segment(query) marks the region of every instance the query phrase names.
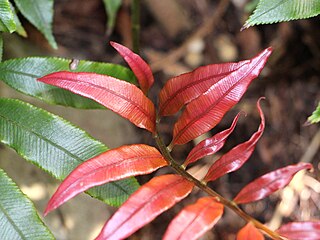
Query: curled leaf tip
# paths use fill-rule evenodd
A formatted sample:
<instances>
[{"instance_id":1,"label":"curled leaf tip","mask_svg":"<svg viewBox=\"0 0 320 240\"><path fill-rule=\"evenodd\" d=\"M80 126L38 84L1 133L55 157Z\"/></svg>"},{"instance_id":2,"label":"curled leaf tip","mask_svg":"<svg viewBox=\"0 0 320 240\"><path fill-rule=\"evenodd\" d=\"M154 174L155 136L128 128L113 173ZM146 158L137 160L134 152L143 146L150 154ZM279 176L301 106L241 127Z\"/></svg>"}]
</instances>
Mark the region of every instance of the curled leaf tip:
<instances>
[{"instance_id":1,"label":"curled leaf tip","mask_svg":"<svg viewBox=\"0 0 320 240\"><path fill-rule=\"evenodd\" d=\"M245 112L242 111L237 114L229 128L216 134L212 137L206 139L202 141L193 148L188 155L186 160L183 165L186 166L189 164L194 162L206 156L212 155L213 154L219 151L224 145L226 141L229 136L233 131L241 114Z\"/></svg>"},{"instance_id":2,"label":"curled leaf tip","mask_svg":"<svg viewBox=\"0 0 320 240\"><path fill-rule=\"evenodd\" d=\"M253 152L258 141L262 135L265 127L265 120L263 112L260 106L260 102L263 98L262 96L257 102L257 107L260 115L261 121L258 130L253 134L249 140L238 145L225 154L219 159L215 162L212 165L209 169L203 181L207 182L215 180L226 174L237 170L249 159Z\"/></svg>"}]
</instances>

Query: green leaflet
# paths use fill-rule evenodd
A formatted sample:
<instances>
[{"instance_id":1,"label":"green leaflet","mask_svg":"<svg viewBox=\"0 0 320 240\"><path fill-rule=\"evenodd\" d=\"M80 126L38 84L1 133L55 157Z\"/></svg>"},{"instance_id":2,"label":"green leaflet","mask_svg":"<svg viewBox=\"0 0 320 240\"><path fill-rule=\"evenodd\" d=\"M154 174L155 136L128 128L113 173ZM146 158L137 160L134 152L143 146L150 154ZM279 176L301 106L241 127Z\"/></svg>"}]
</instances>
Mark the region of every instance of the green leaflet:
<instances>
[{"instance_id":1,"label":"green leaflet","mask_svg":"<svg viewBox=\"0 0 320 240\"><path fill-rule=\"evenodd\" d=\"M16 25L14 20L14 16L12 11L10 7L10 4L8 0L0 0L0 31L9 32L11 33L15 31L16 29Z\"/></svg>"},{"instance_id":2,"label":"green leaflet","mask_svg":"<svg viewBox=\"0 0 320 240\"><path fill-rule=\"evenodd\" d=\"M285 21L309 18L319 15L320 11L320 0L260 0L260 1L256 9L246 22L242 29L244 29L254 25L261 24L275 23Z\"/></svg>"},{"instance_id":3,"label":"green leaflet","mask_svg":"<svg viewBox=\"0 0 320 240\"><path fill-rule=\"evenodd\" d=\"M52 33L53 8L53 0L14 0L15 3L18 8L26 19L32 23L39 31L43 33L46 38L51 46L55 49L57 48L57 45L55 41L54 37Z\"/></svg>"},{"instance_id":4,"label":"green leaflet","mask_svg":"<svg viewBox=\"0 0 320 240\"><path fill-rule=\"evenodd\" d=\"M114 27L117 14L118 11L122 3L122 0L103 0L105 6L105 10L107 14L108 20L107 25L108 29L107 32L109 36L112 32Z\"/></svg>"},{"instance_id":5,"label":"green leaflet","mask_svg":"<svg viewBox=\"0 0 320 240\"><path fill-rule=\"evenodd\" d=\"M74 107L76 108L91 109L104 108L103 106L90 99L85 98L62 89L39 82L36 80L39 78L50 73L65 70L70 70L69 64L73 66L71 68L76 67L76 72L92 72L109 75L129 82L135 82L135 77L130 69L115 64L94 62L88 61L80 61L77 67L72 65L70 60L59 58L32 57L30 58L11 59L0 63L0 79L13 88L23 93L40 99L48 103Z\"/></svg>"},{"instance_id":6,"label":"green leaflet","mask_svg":"<svg viewBox=\"0 0 320 240\"><path fill-rule=\"evenodd\" d=\"M75 167L84 161L93 157L107 150L106 146L92 138L85 132L63 119L44 110L18 100L0 98L0 141L17 151L17 153L27 160L38 166L60 180L64 179ZM123 180L111 183L91 189L87 192L92 196L114 206L120 206L139 186L137 181L133 178Z\"/></svg>"},{"instance_id":7,"label":"green leaflet","mask_svg":"<svg viewBox=\"0 0 320 240\"><path fill-rule=\"evenodd\" d=\"M317 107L315 111L313 112L311 116L308 117L308 121L313 124L315 123L319 123L320 121L320 102L319 102Z\"/></svg>"},{"instance_id":8,"label":"green leaflet","mask_svg":"<svg viewBox=\"0 0 320 240\"><path fill-rule=\"evenodd\" d=\"M47 240L54 239L53 235L43 223L38 215L36 210L34 207L32 202L21 191L17 186L6 174L1 168L0 171L0 235L0 239L5 240L20 239Z\"/></svg>"}]
</instances>

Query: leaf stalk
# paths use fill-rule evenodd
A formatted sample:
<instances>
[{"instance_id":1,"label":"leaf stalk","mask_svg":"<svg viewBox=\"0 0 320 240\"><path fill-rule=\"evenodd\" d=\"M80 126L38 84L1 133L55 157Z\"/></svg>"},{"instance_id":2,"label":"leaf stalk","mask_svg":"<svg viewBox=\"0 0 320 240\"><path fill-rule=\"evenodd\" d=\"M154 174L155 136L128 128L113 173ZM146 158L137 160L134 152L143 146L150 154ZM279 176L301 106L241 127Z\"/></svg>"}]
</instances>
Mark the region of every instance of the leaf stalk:
<instances>
[{"instance_id":1,"label":"leaf stalk","mask_svg":"<svg viewBox=\"0 0 320 240\"><path fill-rule=\"evenodd\" d=\"M158 125L159 121L157 121L156 128L156 134L153 136L159 149L171 168L178 174L192 182L199 188L210 196L214 197L216 200L233 211L243 219L248 222L251 222L254 226L262 231L267 235L273 239L278 240L285 240L286 238L281 237L278 233L270 229L266 226L254 218L249 215L240 208L236 203L225 198L215 191L209 187L208 187L206 183L201 181L197 179L186 171L184 167L174 160L170 153L170 149L165 145L160 135L159 136ZM159 119L158 115L156 119Z\"/></svg>"}]
</instances>

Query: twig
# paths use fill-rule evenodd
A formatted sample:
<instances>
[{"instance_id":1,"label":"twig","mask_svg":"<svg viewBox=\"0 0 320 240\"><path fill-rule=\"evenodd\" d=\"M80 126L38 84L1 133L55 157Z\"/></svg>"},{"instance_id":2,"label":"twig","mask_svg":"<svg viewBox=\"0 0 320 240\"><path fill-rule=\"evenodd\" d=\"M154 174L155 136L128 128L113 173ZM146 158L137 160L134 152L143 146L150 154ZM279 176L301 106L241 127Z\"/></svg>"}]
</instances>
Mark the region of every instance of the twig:
<instances>
[{"instance_id":1,"label":"twig","mask_svg":"<svg viewBox=\"0 0 320 240\"><path fill-rule=\"evenodd\" d=\"M230 0L221 0L215 11L213 15L204 19L204 23L202 27L201 27L197 30L179 47L173 50L167 54L167 56L156 62L150 64L152 70L155 72L159 71L170 65L174 63L180 58L182 57L186 50L189 44L196 39L203 38L209 34L213 32L219 21L225 12L229 4Z\"/></svg>"},{"instance_id":2,"label":"twig","mask_svg":"<svg viewBox=\"0 0 320 240\"><path fill-rule=\"evenodd\" d=\"M132 25L132 41L133 51L138 54L139 54L140 48L140 0L133 0L132 3L131 7Z\"/></svg>"},{"instance_id":3,"label":"twig","mask_svg":"<svg viewBox=\"0 0 320 240\"><path fill-rule=\"evenodd\" d=\"M196 186L209 195L213 197L219 202L233 211L247 222L251 222L254 226L262 231L267 235L273 239L278 240L283 240L286 238L281 237L277 232L273 231L263 224L243 211L236 203L225 198L215 191L209 187L208 187L206 183L197 179L192 175L186 171L185 171L184 167L176 162L171 155L169 150L163 142L159 134L157 128L156 134L153 136L158 146L160 151L166 160L169 166L178 174L182 176L186 179L192 182ZM159 123L159 119L157 116L158 121ZM158 129L158 123L157 126Z\"/></svg>"}]
</instances>

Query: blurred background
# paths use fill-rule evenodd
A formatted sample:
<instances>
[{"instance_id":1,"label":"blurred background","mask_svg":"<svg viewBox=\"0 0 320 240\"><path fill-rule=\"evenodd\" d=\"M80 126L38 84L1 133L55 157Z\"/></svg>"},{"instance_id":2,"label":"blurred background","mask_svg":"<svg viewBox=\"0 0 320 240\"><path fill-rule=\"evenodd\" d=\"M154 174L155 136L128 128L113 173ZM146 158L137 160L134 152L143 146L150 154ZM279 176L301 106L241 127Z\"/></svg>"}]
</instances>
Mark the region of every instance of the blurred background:
<instances>
[{"instance_id":1,"label":"blurred background","mask_svg":"<svg viewBox=\"0 0 320 240\"><path fill-rule=\"evenodd\" d=\"M206 169L207 164L236 145L249 139L252 133L256 131L260 122L255 102L263 95L267 98L262 104L266 119L265 131L254 153L247 163L239 170L221 178L210 185L215 190L230 199L236 195L242 187L257 177L277 168L302 161L311 162L316 170L311 174L300 176L291 187L276 193L267 199L243 206L245 211L276 230L282 222L319 219L319 194L320 190L319 157L320 134L319 125L309 125L307 119L320 101L320 17L315 18L253 27L239 31L255 6L256 1L242 0L196 0L141 0L140 25L140 54L150 65L155 75L155 84L150 93L150 98L157 104L158 93L166 81L172 77L207 64L237 61L253 57L266 47L272 46L274 51L260 77L253 82L242 99L207 136L228 128L236 114L242 110L248 113L246 117L242 116L237 127L228 140L226 145L216 156L207 158L189 170L198 174ZM53 56L125 64L122 59L107 43L111 40L132 48L131 15L130 0L123 0L117 16L113 31L107 28L106 23L108 19L102 0L54 0L54 35L59 46L58 50L53 50L40 33L24 20L23 24L28 32L28 38L24 39L14 34L4 36L4 60L17 57L36 56ZM152 137L145 131L136 128L110 111L94 110L79 110L57 106L49 106L39 101L24 96L10 89L0 81L0 96L19 98L44 108L67 119L85 130L111 148L126 144L139 143L154 144ZM105 222L116 209L108 206L84 194L82 194L47 216L44 220L58 239L91 239L95 237ZM0 144L0 165L8 174L35 203L41 215L49 198L58 186L58 182L34 166L27 163L10 149ZM128 239L160 239L170 221L184 205L194 202L202 193L195 189L188 198L133 235ZM213 229L200 239L235 239L235 234L246 223L226 209L225 215ZM176 116L164 119L160 128L166 142L170 142ZM195 141L175 148L172 155L181 162L199 139ZM141 184L147 182L152 175L137 178ZM155 175L171 172L168 168L157 171Z\"/></svg>"}]
</instances>

